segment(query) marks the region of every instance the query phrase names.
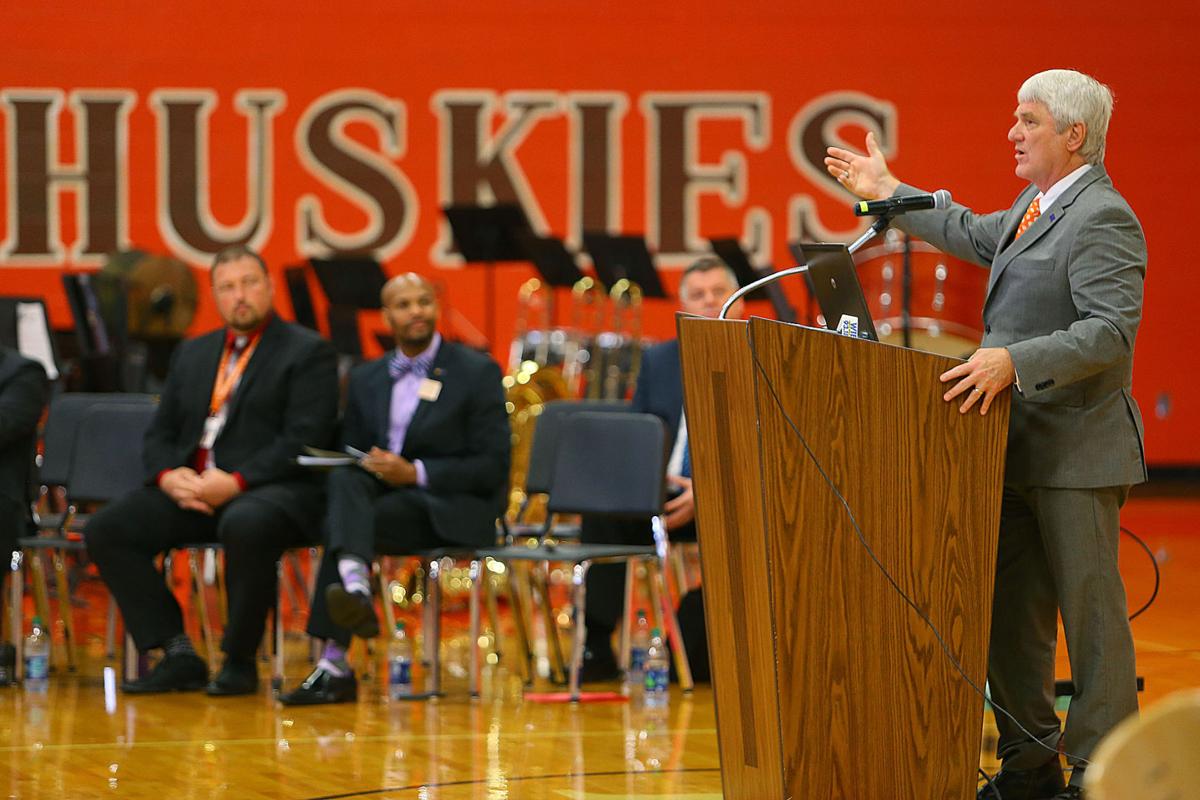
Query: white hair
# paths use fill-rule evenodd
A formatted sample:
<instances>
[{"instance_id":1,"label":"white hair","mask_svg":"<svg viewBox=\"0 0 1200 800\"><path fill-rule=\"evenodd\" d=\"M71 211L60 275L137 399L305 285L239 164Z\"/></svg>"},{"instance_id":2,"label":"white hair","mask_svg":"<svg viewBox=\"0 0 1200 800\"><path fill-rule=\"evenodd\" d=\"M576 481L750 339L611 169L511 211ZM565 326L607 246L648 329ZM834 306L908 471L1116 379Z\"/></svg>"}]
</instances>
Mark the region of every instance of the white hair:
<instances>
[{"instance_id":1,"label":"white hair","mask_svg":"<svg viewBox=\"0 0 1200 800\"><path fill-rule=\"evenodd\" d=\"M1055 122L1056 131L1061 133L1074 123L1083 123L1086 127L1085 139L1079 153L1088 164L1102 164L1104 159L1106 135L1113 108L1113 95L1110 88L1089 76L1074 70L1053 69L1037 73L1026 80L1018 91L1018 101L1024 103L1043 103Z\"/></svg>"}]
</instances>

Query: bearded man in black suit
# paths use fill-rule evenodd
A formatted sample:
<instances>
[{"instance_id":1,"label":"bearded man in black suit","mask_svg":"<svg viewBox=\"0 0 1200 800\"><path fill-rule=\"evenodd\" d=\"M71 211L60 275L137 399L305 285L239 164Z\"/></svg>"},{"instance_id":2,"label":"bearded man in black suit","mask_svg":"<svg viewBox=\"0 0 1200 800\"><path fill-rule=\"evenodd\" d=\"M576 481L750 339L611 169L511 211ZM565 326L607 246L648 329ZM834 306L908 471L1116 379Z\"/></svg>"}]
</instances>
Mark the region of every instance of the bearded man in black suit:
<instances>
[{"instance_id":1,"label":"bearded man in black suit","mask_svg":"<svg viewBox=\"0 0 1200 800\"><path fill-rule=\"evenodd\" d=\"M327 446L333 438L338 396L335 353L329 343L310 331L279 319L272 310L273 288L266 266L259 255L239 244L217 253L211 272L213 294L225 327L182 344L174 354L159 407L145 437L143 457L148 485L107 506L92 518L84 532L88 551L121 609L127 627L140 651L162 648L166 654L145 677L122 685L129 694L206 689L210 695L250 694L257 690L255 656L276 591L276 562L285 549L315 541L322 509L320 480L293 463L305 445ZM153 562L158 553L184 544L221 542L226 558L228 621L221 646L227 658L218 676L209 684L207 664L197 656L183 626L180 607Z\"/></svg>"},{"instance_id":2,"label":"bearded man in black suit","mask_svg":"<svg viewBox=\"0 0 1200 800\"><path fill-rule=\"evenodd\" d=\"M505 505L511 443L500 370L491 357L442 339L436 331L439 307L432 285L411 272L391 279L382 290L383 315L394 334L397 346L392 352L353 371L349 384L340 443L367 454L357 465L336 468L329 476L326 543L307 631L327 643L314 672L296 689L280 697L284 704L301 705L350 701L357 697L357 682L344 657L352 635L374 637L379 631L370 589L370 563L377 552L405 554L449 546L485 547L495 544L495 521Z\"/></svg>"}]
</instances>

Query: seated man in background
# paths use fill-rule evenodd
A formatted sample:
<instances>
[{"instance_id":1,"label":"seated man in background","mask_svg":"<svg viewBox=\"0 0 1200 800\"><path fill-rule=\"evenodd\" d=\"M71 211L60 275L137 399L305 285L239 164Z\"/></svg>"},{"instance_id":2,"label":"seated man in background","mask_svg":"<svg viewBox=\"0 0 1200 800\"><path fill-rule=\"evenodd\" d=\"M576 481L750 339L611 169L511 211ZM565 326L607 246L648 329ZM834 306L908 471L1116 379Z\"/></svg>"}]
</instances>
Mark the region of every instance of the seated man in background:
<instances>
[{"instance_id":1,"label":"seated man in background","mask_svg":"<svg viewBox=\"0 0 1200 800\"><path fill-rule=\"evenodd\" d=\"M216 255L211 272L213 294L225 327L181 344L174 355L159 406L142 445L148 485L107 506L93 517L84 532L88 551L119 606L139 651L162 648L166 654L145 677L123 685L124 692L144 693L206 689L210 695L243 695L257 691L256 653L276 591L276 562L285 549L315 541L322 509L320 481L293 463L304 445L327 446L334 435L338 396L335 354L330 344L311 331L279 319L272 310L273 283L260 256L241 245L226 248ZM224 667L210 684L206 661L198 657L184 629L180 607L153 562L157 555L179 545L220 541L225 551L229 619L223 637Z\"/></svg>"},{"instance_id":2,"label":"seated man in background","mask_svg":"<svg viewBox=\"0 0 1200 800\"><path fill-rule=\"evenodd\" d=\"M283 704L302 705L351 701L357 697L357 682L344 657L352 636L373 637L379 633L370 584L370 565L377 552L406 554L450 546L486 547L495 543L495 521L504 508L510 457L510 433L499 366L489 357L456 343L443 341L436 328L440 309L432 286L412 272L392 278L381 292L384 319L394 333L397 349L377 360L360 366L351 374L340 443L366 453L358 465L335 468L329 475L326 543L307 629L312 636L326 640L318 666L297 689L280 697Z\"/></svg>"},{"instance_id":3,"label":"seated man in background","mask_svg":"<svg viewBox=\"0 0 1200 800\"><path fill-rule=\"evenodd\" d=\"M672 541L695 541L694 507L686 421L683 411L683 387L678 339L649 347L643 354L631 411L654 414L662 419L670 449L667 467L668 497L664 521ZM595 564L587 574L586 639L582 679L588 682L615 679L620 673L610 642L624 609L624 564ZM703 257L686 268L680 282L679 295L682 312L715 319L727 299L739 288L733 271L716 257ZM653 543L649 523L584 517L581 540L585 542L640 545ZM688 654L698 679L706 678L707 656L701 607L699 616L680 610L680 625ZM743 305L740 300L730 309L733 317L741 316Z\"/></svg>"},{"instance_id":4,"label":"seated man in background","mask_svg":"<svg viewBox=\"0 0 1200 800\"><path fill-rule=\"evenodd\" d=\"M22 357L16 350L0 346L0 553L6 564L10 554L16 549L18 538L27 532L30 516L30 481L34 460L37 427L47 398L48 389L45 371L38 362ZM0 576L0 591L5 586ZM5 576L9 571L6 566L2 572Z\"/></svg>"}]
</instances>

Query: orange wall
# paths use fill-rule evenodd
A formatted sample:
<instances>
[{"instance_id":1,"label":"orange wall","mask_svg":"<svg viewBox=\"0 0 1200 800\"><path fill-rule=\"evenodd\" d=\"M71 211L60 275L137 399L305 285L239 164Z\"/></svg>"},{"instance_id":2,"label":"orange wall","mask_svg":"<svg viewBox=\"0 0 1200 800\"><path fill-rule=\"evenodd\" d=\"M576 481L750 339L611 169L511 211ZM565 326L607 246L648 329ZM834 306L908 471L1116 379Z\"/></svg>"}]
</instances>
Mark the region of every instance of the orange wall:
<instances>
[{"instance_id":1,"label":"orange wall","mask_svg":"<svg viewBox=\"0 0 1200 800\"><path fill-rule=\"evenodd\" d=\"M264 253L275 267L302 260L301 216L318 205L324 234L369 240L372 203L341 185L313 160L312 131L327 132L360 175L373 175L395 229L384 250L387 270L421 270L443 282L448 302L476 328L485 328L481 272L436 252L453 171L465 174L471 136L481 157L499 140L506 159L499 162L542 231L577 240L586 205L614 231L649 233L660 250L678 238L679 208L692 234L761 237L760 261L787 262L786 241L804 231L846 239L857 230L846 195L797 159L804 132L861 141L865 117L852 115L822 130L811 125L823 108L861 105L878 113L899 176L930 189L944 186L981 211L1007 206L1020 189L1005 136L1020 81L1036 69L1068 65L1094 74L1114 88L1118 100L1108 148L1108 170L1145 224L1151 255L1134 388L1146 419L1148 456L1155 465L1200 464L1200 387L1187 346L1197 320L1192 214L1178 198L1200 184L1200 165L1190 142L1200 123L1200 15L1192 2L1159 3L1151 16L1128 4L1047 7L1020 17L1002 6L941 1L868 7L767 3L567 3L551 0L444 4L188 2L171 3L5 4L0 12L1 160L7 188L1 200L0 294L45 294L56 325L68 324L58 267L87 268L97 260L70 254L83 240L77 219L88 199L69 178L53 181L49 200L67 256L31 258L14 253L16 108L24 101L62 98L51 116L59 150L49 157L67 173L78 160L80 104L114 102L126 150L118 232L121 242L177 253L203 273L204 255L181 240L168 209L166 155L181 152L160 142L174 117L166 108L207 96L208 228L233 228L247 213L249 119L235 101L253 97L270 111L266 205L270 210L256 229ZM513 330L515 290L533 271L514 263L497 270L497 355ZM648 304L648 334L668 337L673 327L669 300ZM693 178L656 194L661 167L677 160ZM661 258L669 289L697 241ZM338 102L367 104L323 129L320 114ZM485 105L476 129L450 120L472 103ZM611 128L584 121L584 106L606 106ZM205 298L195 329L216 324L210 300ZM674 105L691 104L691 113L676 136ZM584 176L584 161L608 170Z\"/></svg>"}]
</instances>

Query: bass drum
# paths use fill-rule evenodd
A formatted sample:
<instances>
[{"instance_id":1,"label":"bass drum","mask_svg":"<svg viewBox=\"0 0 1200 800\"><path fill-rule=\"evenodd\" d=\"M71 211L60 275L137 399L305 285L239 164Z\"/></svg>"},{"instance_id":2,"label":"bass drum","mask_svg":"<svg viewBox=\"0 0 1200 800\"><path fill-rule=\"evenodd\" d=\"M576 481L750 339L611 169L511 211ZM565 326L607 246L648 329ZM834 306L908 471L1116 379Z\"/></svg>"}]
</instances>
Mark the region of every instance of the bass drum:
<instances>
[{"instance_id":1,"label":"bass drum","mask_svg":"<svg viewBox=\"0 0 1200 800\"><path fill-rule=\"evenodd\" d=\"M949 256L923 241L913 239L908 242L912 280L907 345L918 350L956 357L967 357L977 349L982 338L982 310L989 272L980 266ZM859 251L855 257L859 279L881 341L898 345L905 345L904 317L902 312L905 245L904 236L891 230L883 244Z\"/></svg>"}]
</instances>

